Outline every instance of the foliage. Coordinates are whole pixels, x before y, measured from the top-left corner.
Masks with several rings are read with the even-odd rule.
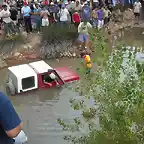
[[[44,42],[45,40],[49,42],[50,43],[54,43],[56,42],[57,44],[57,41],[68,40],[68,39],[73,40],[77,37],[77,29],[72,25],[59,26],[61,25],[59,24],[55,24],[51,25],[49,27],[45,27],[43,30],[43,34],[42,39]]]
[[[72,105],[72,107],[75,111],[80,110],[82,111],[82,115],[74,119],[74,124],[67,123],[61,119],[58,119],[59,124],[62,125],[64,130],[72,134],[65,136],[65,139],[75,144],[108,144],[106,143],[115,144],[144,144],[144,130],[143,126],[144,116],[144,108],[143,101],[144,103],[143,86],[143,69],[142,65],[137,65],[135,58],[136,50],[127,50],[127,47],[119,43],[117,45],[115,49],[110,53],[108,49],[108,44],[105,39],[105,38],[101,33],[97,32],[97,39],[93,42],[96,47],[96,55],[94,61],[98,62],[99,67],[98,67],[96,72],[92,73],[88,76],[87,75],[83,81],[83,78],[74,90],[79,93],[82,98],[83,96],[83,100],[71,99],[70,102]],[[94,101],[94,105],[89,108],[85,102],[85,100],[92,98]],[[84,123],[88,123],[88,130],[83,134],[81,130],[85,128]],[[102,56],[104,60],[99,62],[99,58],[101,59]],[[97,116],[99,120],[97,125],[96,121]],[[91,33],[91,37],[95,34]]]

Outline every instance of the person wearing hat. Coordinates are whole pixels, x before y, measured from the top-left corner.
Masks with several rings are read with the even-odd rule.
[[[49,19],[51,23],[52,21],[52,23],[57,21],[56,18],[56,14],[57,10],[56,9],[56,4],[55,6],[54,2],[51,2],[48,10],[50,14],[50,19]]]
[[[25,0],[24,2],[24,6],[23,6],[21,11],[24,18],[25,26],[26,31],[27,33],[31,33],[32,31],[31,17],[31,11],[30,7],[29,7],[27,2]]]
[[[84,6],[82,7],[81,16],[82,20],[89,21],[90,21],[91,17],[91,9],[86,0],[84,3]]]
[[[0,18],[4,19],[3,20],[4,25],[4,29],[5,35],[9,37],[11,34],[16,34],[16,32],[13,26],[13,23],[11,18],[10,17],[11,14],[9,8],[8,10],[7,5],[3,5],[3,7],[2,5],[3,9],[0,13]]]

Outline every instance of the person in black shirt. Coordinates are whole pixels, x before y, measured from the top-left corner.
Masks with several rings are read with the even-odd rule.
[[[13,21],[13,27],[18,35],[19,31],[17,24],[18,24],[18,18],[17,20],[18,13],[17,9],[12,5],[10,6],[10,10],[11,16],[10,17]]]
[[[17,22],[17,18],[18,12],[16,8],[12,5],[10,6],[10,10],[11,16],[10,17],[13,21],[15,25]]]
[[[21,28],[24,24],[23,23],[23,17],[21,13],[21,9],[23,6],[23,0],[19,0],[17,1],[17,5],[18,17],[18,26],[20,27],[21,25]]]

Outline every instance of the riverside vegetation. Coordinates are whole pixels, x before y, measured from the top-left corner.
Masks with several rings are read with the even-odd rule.
[[[143,65],[138,64],[135,59],[135,55],[138,49],[133,49],[127,50],[127,48],[122,42],[118,42],[113,50],[110,49],[106,39],[101,32],[92,32],[90,35],[93,37],[93,33],[96,33],[97,39],[92,43],[95,47],[96,52],[93,61],[97,63],[97,70],[89,75],[84,76],[84,77],[73,90],[79,93],[82,99],[70,99],[71,107],[76,111],[81,111],[81,116],[74,118],[72,124],[67,123],[63,119],[59,118],[58,121],[60,125],[62,125],[64,131],[66,131],[69,133],[64,138],[69,141],[75,144],[105,144],[109,143],[114,144],[144,144],[144,130],[143,126],[144,120],[144,97],[143,92],[144,88],[144,76]],[[94,104],[90,107],[85,103],[86,99],[92,99],[94,100]],[[85,123],[89,127],[85,130]],[[96,122],[98,117],[98,125]],[[84,72],[82,69],[81,71],[83,74]]]

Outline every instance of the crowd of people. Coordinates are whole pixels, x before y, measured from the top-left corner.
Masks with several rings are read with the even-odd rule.
[[[20,0],[16,1],[8,1],[7,3],[3,4],[0,12],[1,24],[1,28],[4,28],[4,31],[5,35],[9,37],[11,35],[17,35],[21,26],[27,33],[31,33],[34,30],[38,32],[39,34],[43,29],[43,27],[47,27],[52,24],[57,24],[61,26],[72,24],[74,24],[77,28],[81,22],[85,21],[88,22],[94,27],[102,28],[104,24],[107,24],[111,15],[112,7],[111,8],[111,3],[104,4],[102,1],[94,0],[92,5],[91,5],[89,0],[85,1],[58,1],[60,0],[54,1],[33,1],[29,2]]]

